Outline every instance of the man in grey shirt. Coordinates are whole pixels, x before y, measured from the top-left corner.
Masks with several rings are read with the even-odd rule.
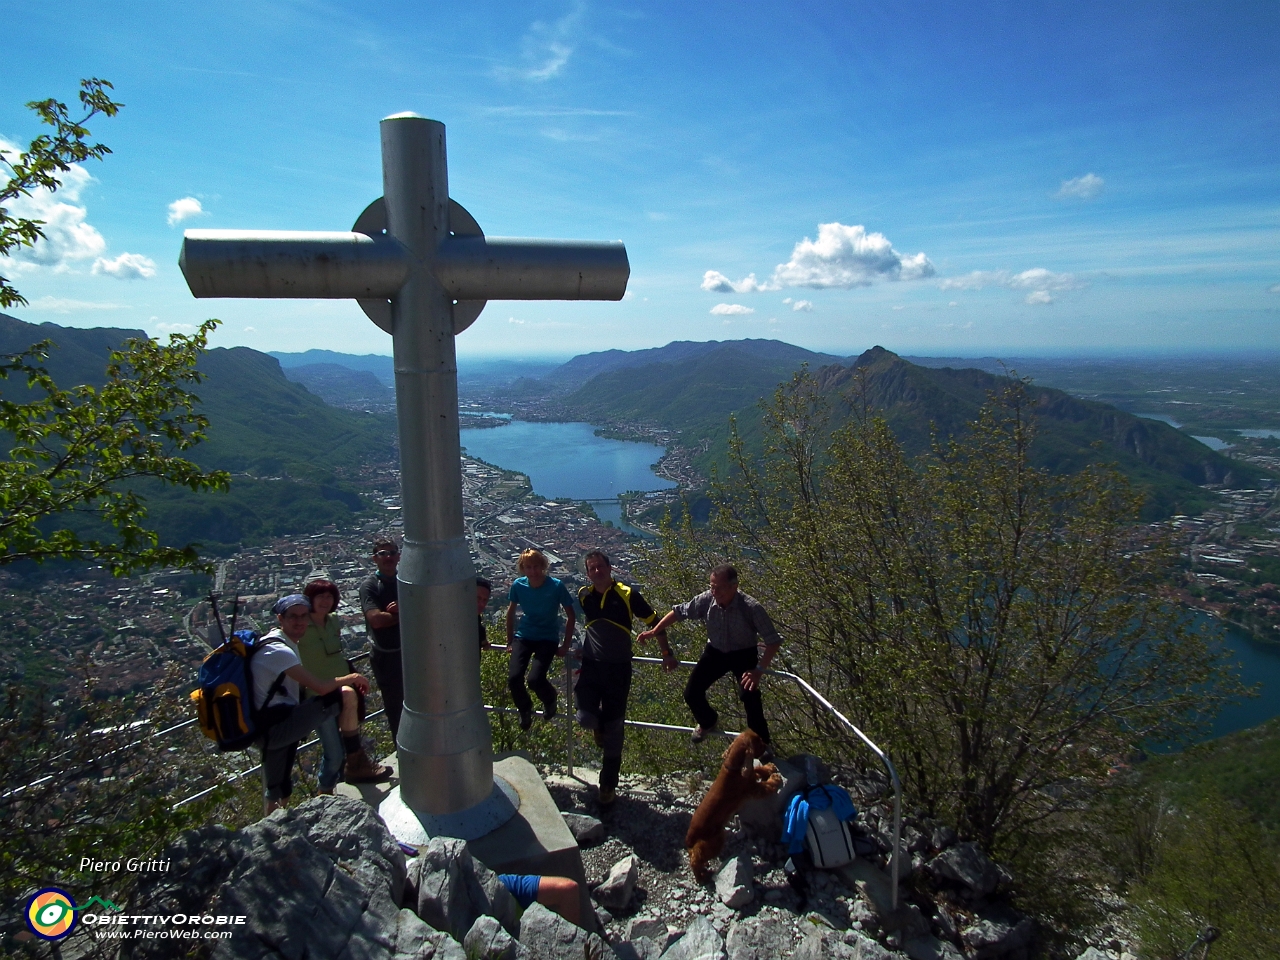
[[[708,642],[685,687],[684,697],[698,724],[691,738],[693,743],[701,743],[718,725],[718,716],[707,700],[706,692],[713,683],[728,672],[735,676],[749,726],[768,744],[770,737],[762,706],[760,682],[782,641],[763,606],[753,598],[738,590],[738,574],[733,566],[725,564],[712,569],[710,576],[710,589],[687,602],[676,606],[651,629],[638,635],[636,641],[644,641],[666,629],[671,623],[683,620],[702,620],[707,626]],[[763,642],[763,654],[758,653],[757,642]]]

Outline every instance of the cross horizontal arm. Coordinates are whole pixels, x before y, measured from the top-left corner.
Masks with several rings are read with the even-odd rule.
[[[409,257],[397,240],[347,232],[187,230],[178,264],[194,297],[386,299],[395,296],[409,275]]]
[[[629,263],[624,244],[619,241],[567,241],[496,237],[454,237],[442,244],[437,255],[436,275],[447,291],[459,300],[621,300],[626,291],[629,274]]]
[[[394,299],[410,273],[409,255],[397,240],[351,232],[189,230],[185,233],[179,265],[195,297]],[[450,237],[437,250],[434,273],[445,290],[458,300],[620,300],[626,291],[630,268],[624,244],[617,241],[564,241],[493,237]]]

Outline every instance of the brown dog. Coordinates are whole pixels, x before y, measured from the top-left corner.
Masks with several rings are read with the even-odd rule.
[[[783,784],[783,777],[772,763],[755,766],[755,762],[766,750],[765,742],[753,731],[747,728],[737,737],[725,752],[721,769],[715,781],[695,811],[686,835],[686,847],[689,852],[690,866],[699,882],[706,882],[710,877],[709,861],[719,855],[724,847],[724,828],[745,801],[776,793]]]

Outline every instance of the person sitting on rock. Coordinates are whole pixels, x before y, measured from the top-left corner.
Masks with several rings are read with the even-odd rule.
[[[522,909],[526,909],[536,901],[575,925],[580,927],[581,913],[581,903],[578,883],[570,878],[554,876],[499,874],[498,878],[514,897]]]
[[[302,665],[297,645],[311,622],[311,602],[303,594],[292,594],[280,599],[273,607],[279,625],[262,638],[263,645],[250,662],[255,707],[266,729],[261,745],[265,816],[284,805],[292,792],[292,769],[299,742],[329,718],[336,717],[346,754],[346,766],[348,781],[369,783],[390,778],[390,768],[374,764],[365,753],[360,741],[357,694],[368,694],[369,681],[355,671],[329,680],[317,677]],[[301,701],[302,686],[318,695]]]
[[[310,624],[296,646],[303,667],[318,678],[331,681],[354,670],[344,648],[341,636],[341,623],[335,611],[341,600],[339,589],[331,580],[318,579],[307,583],[302,593],[311,603]],[[322,762],[319,778],[320,794],[332,794],[336,784],[341,778],[352,784],[380,781],[391,777],[390,767],[372,764],[363,750],[352,752],[346,736],[340,733],[337,718],[327,718],[316,728],[322,747]],[[365,706],[361,701],[359,716],[363,719]]]

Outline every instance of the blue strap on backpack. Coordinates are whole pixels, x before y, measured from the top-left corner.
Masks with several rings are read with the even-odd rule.
[[[248,748],[265,736],[268,727],[255,703],[251,665],[254,655],[271,641],[264,642],[253,630],[239,630],[206,657],[201,666],[198,677],[199,686],[190,696],[195,703],[199,725],[205,736],[215,741],[220,751],[240,751]],[[265,707],[282,688],[285,676],[282,672],[272,685],[263,701]]]

